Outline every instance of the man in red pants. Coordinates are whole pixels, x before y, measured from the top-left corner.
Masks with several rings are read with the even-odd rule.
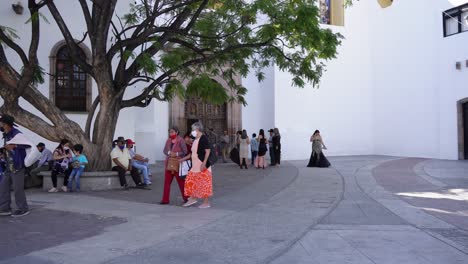
[[[169,169],[169,159],[172,158],[180,159],[184,157],[187,153],[187,148],[184,140],[179,134],[179,129],[176,127],[172,127],[169,131],[169,137],[166,142],[163,152],[166,156],[165,167],[164,190],[162,199],[159,204],[169,204],[170,192],[171,183],[175,177],[179,186],[184,202],[189,198],[184,195],[184,187],[185,181],[179,177],[178,166],[176,171],[173,167]]]

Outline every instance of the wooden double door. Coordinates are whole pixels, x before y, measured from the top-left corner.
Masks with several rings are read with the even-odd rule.
[[[186,126],[187,132],[189,132],[192,124],[198,121],[201,121],[206,131],[211,128],[212,128],[217,135],[222,135],[225,130],[227,130],[227,108],[226,104],[218,105],[203,102],[200,98],[193,97],[189,98],[185,101],[185,112]]]

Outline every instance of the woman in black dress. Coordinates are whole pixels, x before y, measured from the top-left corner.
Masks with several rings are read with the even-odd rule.
[[[328,167],[331,165],[323,153],[323,149],[327,149],[323,141],[319,130],[316,130],[310,139],[310,142],[312,142],[312,153],[308,164],[307,167],[319,167],[323,168]]]
[[[274,136],[272,137],[273,145],[274,157],[274,161],[272,161],[272,166],[274,165],[279,166],[281,161],[281,136],[278,128],[274,128]]]

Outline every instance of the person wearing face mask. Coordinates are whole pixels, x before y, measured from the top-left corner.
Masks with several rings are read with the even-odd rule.
[[[150,179],[151,173],[150,167],[148,163],[149,159],[142,156],[136,153],[135,152],[133,148],[136,143],[132,140],[127,138],[126,142],[127,148],[132,159],[132,166],[138,169],[138,170],[143,176],[144,184],[148,185],[152,185],[152,183]]]
[[[53,156],[52,152],[48,149],[46,148],[44,143],[40,142],[36,147],[41,154],[39,161],[37,163],[35,168],[30,171],[30,175],[33,177],[37,177],[38,174],[42,171],[47,171],[51,169],[51,165],[49,163],[53,160]]]
[[[22,134],[19,130],[15,128],[14,119],[12,116],[4,115],[0,119],[0,131],[3,132],[4,146],[2,150],[5,160],[5,170],[2,181],[0,183],[0,216],[7,216],[20,217],[29,214],[29,210],[24,189],[26,149],[31,146],[13,143],[14,139],[22,136]],[[14,192],[17,210],[12,213],[11,210],[11,196],[10,192],[12,184]]]
[[[121,187],[125,190],[129,189],[126,179],[125,175],[127,171],[130,171],[131,176],[137,188],[143,189],[148,186],[142,182],[139,174],[139,170],[135,167],[132,166],[132,158],[128,150],[125,145],[127,141],[123,137],[119,137],[116,142],[117,143],[111,152],[112,167],[112,171],[117,171],[119,178]]]
[[[179,129],[174,125],[169,131],[169,137],[166,142],[163,152],[166,157],[165,162],[165,169],[164,188],[162,200],[161,199],[160,204],[169,204],[170,200],[170,187],[173,180],[175,177],[179,187],[180,191],[184,201],[188,200],[184,193],[184,187],[185,181],[179,176],[179,172],[172,169],[168,167],[170,158],[175,158],[179,160],[186,156],[187,152],[187,147],[185,142],[183,138],[179,134]]]
[[[191,157],[192,161],[192,166],[186,178],[185,187],[185,195],[189,196],[189,200],[182,206],[187,207],[196,204],[199,199],[203,199],[203,203],[198,208],[203,209],[210,208],[209,197],[213,196],[212,179],[212,167],[209,158],[211,151],[210,143],[207,137],[203,132],[203,125],[199,122],[197,122],[192,125],[192,134],[195,138],[191,149],[192,153]]]
[[[54,150],[53,155],[54,164],[53,166],[51,175],[53,186],[48,192],[50,193],[54,193],[58,192],[57,185],[57,178],[59,174],[64,174],[64,178],[63,185],[61,188],[62,192],[67,192],[69,190],[67,188],[69,176],[71,172],[71,167],[70,169],[69,164],[72,158],[72,152],[69,147],[70,142],[66,139],[62,139],[56,149]]]

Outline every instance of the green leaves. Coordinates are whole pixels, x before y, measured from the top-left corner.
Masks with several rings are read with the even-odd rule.
[[[10,40],[19,39],[19,37],[16,30],[12,28],[5,26],[1,26],[0,24],[0,29]],[[0,42],[1,44],[1,39]]]
[[[45,82],[44,78],[45,74],[45,70],[39,65],[38,65],[34,68],[32,78],[32,85],[37,86],[35,85],[42,84]],[[24,65],[22,68],[21,66],[21,74],[23,74],[24,69]]]
[[[207,74],[204,74],[192,80],[187,87],[186,95],[196,97],[202,98],[201,99],[206,102],[210,102],[214,104],[222,104],[228,101],[229,97],[226,91],[223,86],[214,80],[210,78]]]
[[[150,55],[144,53],[139,56],[138,55],[137,62],[138,64],[145,73],[152,76],[157,73],[157,65],[156,63]],[[127,52],[124,56],[132,56],[132,54],[129,55]]]
[[[47,18],[46,16],[41,13],[37,11],[35,12],[31,15],[31,17],[24,23],[27,24],[33,22],[38,22],[41,17],[47,24],[51,24],[50,23]]]
[[[125,18],[127,29],[133,25],[139,25],[155,14],[155,25],[144,25],[155,30],[137,48],[142,48],[142,54],[148,51],[148,55],[138,55],[136,59],[139,67],[149,74],[166,74],[165,80],[171,79],[166,88],[165,98],[176,96],[197,96],[209,101],[217,103],[234,100],[245,104],[246,88],[238,85],[238,79],[254,73],[259,82],[265,80],[264,70],[275,65],[280,69],[290,73],[292,86],[305,87],[309,84],[317,86],[325,69],[326,61],[335,58],[342,36],[320,25],[318,0],[209,0],[206,6],[203,1],[182,0],[178,1],[150,1],[150,10],[143,0],[131,5],[131,12]],[[174,77],[183,80],[192,80],[184,93],[182,84],[173,82]],[[221,77],[228,86],[226,91],[213,79]],[[122,57],[128,59],[131,52]],[[145,50],[146,45],[153,47]],[[160,6],[152,6],[157,2]]]

